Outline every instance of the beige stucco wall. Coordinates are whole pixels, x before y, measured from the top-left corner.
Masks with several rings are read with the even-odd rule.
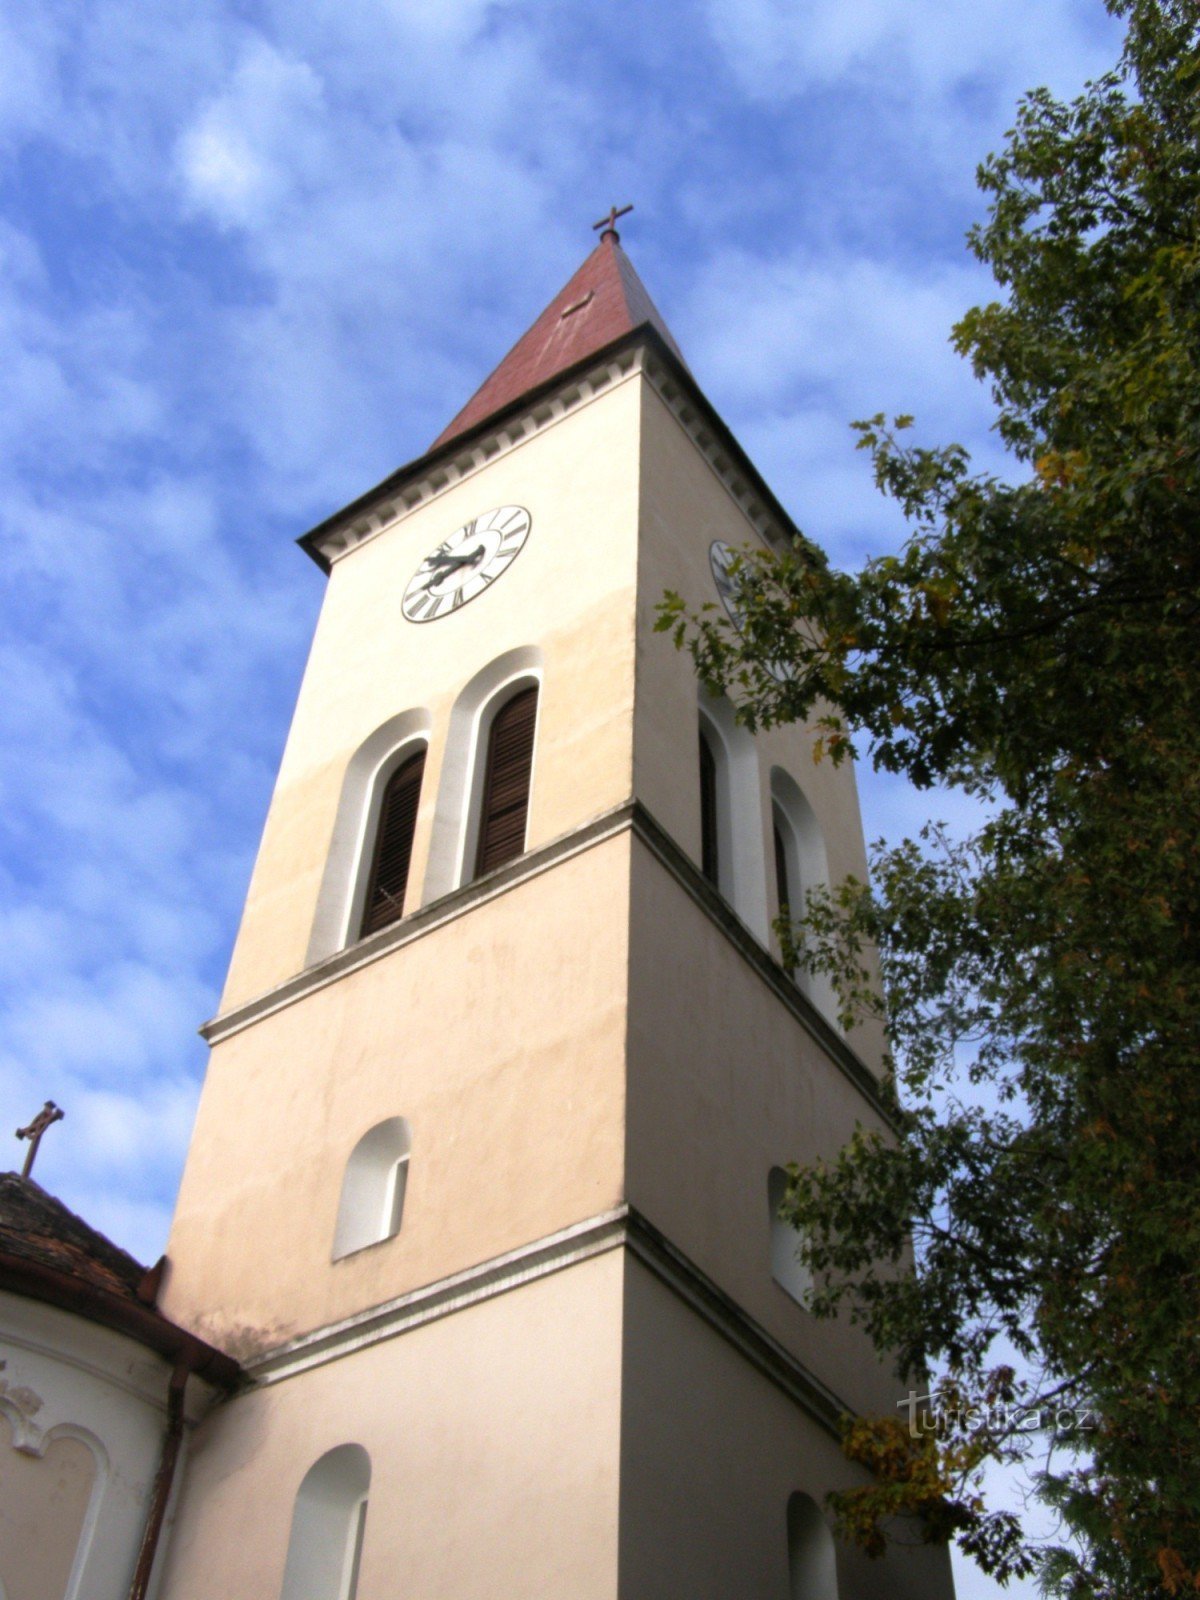
[[[173,1534],[161,1600],[271,1600],[280,1590],[295,1493],[306,1472],[326,1450],[352,1441],[367,1449],[372,1466],[358,1600],[419,1596],[448,1600],[568,1595],[574,1600],[613,1600],[616,1594],[617,1499],[622,1278],[620,1252],[613,1252],[236,1401],[211,1416],[192,1439],[180,1512]]]
[[[699,861],[700,820],[694,744],[697,715],[697,686],[690,654],[675,650],[668,636],[653,633],[656,606],[668,588],[681,594],[690,609],[719,602],[709,562],[710,544],[717,539],[736,547],[766,548],[752,524],[654,389],[647,383],[642,389],[640,541],[638,579],[637,704],[635,726],[635,781],[637,794],[672,835]],[[835,878],[866,870],[853,767],[812,760],[813,729],[786,727],[763,731],[757,736],[762,786],[768,794],[770,765],[778,763],[791,773],[816,812],[824,834],[831,873]]]
[[[635,844],[631,904],[626,1193],[631,1204],[851,1406],[891,1413],[899,1393],[860,1332],[839,1323],[817,1322],[770,1277],[767,1182],[770,1167],[835,1154],[860,1122],[869,1128],[883,1125],[867,1099],[830,1060],[738,951],[643,845]]]
[[[162,1299],[165,1312],[241,1358],[605,1211],[618,1203],[622,1192],[629,840],[626,833],[588,850],[235,1034],[213,1050],[168,1248],[172,1268]],[[393,1115],[408,1117],[413,1137],[402,1229],[396,1237],[333,1264],[330,1254],[345,1162],[362,1132]]]
[[[807,1492],[820,1507],[829,1489],[861,1482],[834,1440],[637,1261],[627,1259],[622,1371],[620,1600],[741,1600],[789,1600],[786,1505],[793,1491]],[[952,1600],[953,1592],[945,1551],[903,1550],[878,1563],[843,1545],[837,1551],[838,1600]]]
[[[634,592],[638,515],[638,439],[641,380],[627,379],[408,514],[334,564],[266,824],[221,1005],[225,1012],[303,969],[343,777],[352,753],[384,722],[411,708],[426,707],[433,723],[409,885],[419,888],[424,878],[445,739],[454,700],[475,673],[506,652],[534,644],[544,653],[544,673],[528,837],[530,847],[556,837],[626,797],[630,790]],[[526,506],[532,518],[529,539],[514,563],[488,590],[457,612],[421,626],[404,621],[399,606],[407,583],[426,555],[469,518],[506,502]]]
[[[700,857],[700,808],[697,778],[698,690],[691,655],[675,649],[669,636],[653,632],[657,604],[668,589],[681,594],[690,610],[717,603],[716,617],[724,618],[711,572],[708,550],[715,539],[736,547],[764,548],[762,538],[655,390],[647,383],[642,390],[641,542],[639,547],[634,779],[636,795],[699,865]],[[762,729],[756,736],[761,846],[769,920],[779,916],[773,869],[770,773],[778,765],[795,781],[818,819],[832,884],[850,875],[866,880],[866,858],[853,765],[814,760],[814,725]],[[869,1022],[853,1031],[851,1043],[872,1070],[879,1071],[884,1043],[879,1026]]]

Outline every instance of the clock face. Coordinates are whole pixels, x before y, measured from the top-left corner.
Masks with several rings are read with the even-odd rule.
[[[481,593],[509,567],[525,544],[532,523],[528,510],[514,504],[491,509],[461,526],[426,557],[412,577],[402,599],[402,613],[412,623],[428,622],[458,610]]]
[[[743,631],[744,615],[738,600],[738,581],[730,569],[737,553],[731,547],[721,541],[714,541],[710,546],[710,567],[719,596],[731,623],[739,632]],[[767,671],[780,682],[785,681],[791,674],[791,669],[786,662],[774,661],[765,663]]]
[[[742,614],[737,602],[737,583],[730,570],[735,553],[730,546],[720,541],[714,541],[710,546],[710,566],[718,594],[732,624],[740,631],[742,627]]]

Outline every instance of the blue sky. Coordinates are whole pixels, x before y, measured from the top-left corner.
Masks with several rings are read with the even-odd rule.
[[[1116,58],[1117,32],[1098,0],[664,0],[599,5],[437,0],[307,0],[303,7],[246,0],[0,0],[0,515],[6,560],[3,634],[0,1105],[13,1127],[53,1096],[68,1112],[44,1143],[38,1177],[144,1258],[162,1250],[205,1057],[194,1028],[213,1012],[323,584],[291,539],[425,447],[591,248],[590,223],[613,203],[636,202],[622,238],[700,381],[800,524],[845,564],[894,545],[901,533],[846,425],[878,409],[912,410],[929,439],[959,439],[997,468],[988,397],[946,345],[951,322],[990,288],[962,241],[981,209],[973,169],[1009,126],[1018,92],[1040,81],[1067,95]],[[863,776],[870,832],[918,827],[931,801]]]

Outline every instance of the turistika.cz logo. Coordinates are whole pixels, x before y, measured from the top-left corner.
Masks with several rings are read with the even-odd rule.
[[[996,1435],[1049,1432],[1057,1436],[1094,1430],[1098,1425],[1096,1414],[1088,1408],[1062,1405],[1036,1404],[1023,1406],[1000,1401],[984,1405],[968,1403],[955,1391],[932,1391],[922,1394],[910,1389],[906,1399],[897,1402],[897,1408],[907,1411],[910,1436],[964,1437],[986,1433]]]

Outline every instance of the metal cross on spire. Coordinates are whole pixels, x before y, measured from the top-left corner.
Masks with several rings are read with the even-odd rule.
[[[16,1138],[31,1140],[21,1176],[27,1179],[30,1175],[42,1136],[50,1124],[63,1119],[65,1112],[49,1099],[27,1127],[16,1129]]]
[[[608,216],[593,224],[593,230],[603,229],[602,238],[611,233],[615,241],[620,239],[615,227],[616,220],[635,209],[631,203],[620,208],[611,207]]]

